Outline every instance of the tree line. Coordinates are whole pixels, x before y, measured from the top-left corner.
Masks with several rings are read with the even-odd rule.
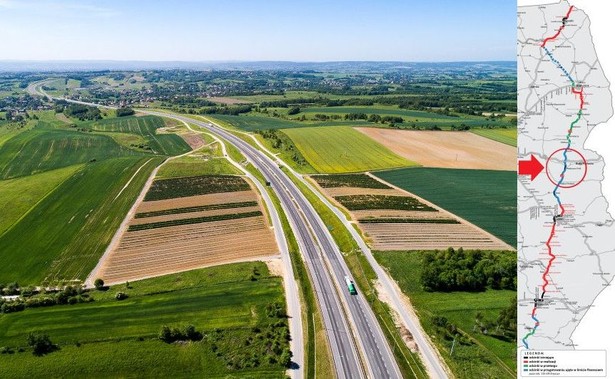
[[[517,281],[517,265],[515,252],[497,251],[467,250],[450,248],[442,251],[431,251],[425,252],[422,259],[421,276],[421,283],[425,290],[430,291],[483,291],[488,288],[515,290]]]

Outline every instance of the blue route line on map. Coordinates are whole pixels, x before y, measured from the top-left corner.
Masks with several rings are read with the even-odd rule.
[[[573,79],[570,74],[552,54],[546,47],[543,47],[544,50],[554,64],[563,71],[574,87],[575,82]]]

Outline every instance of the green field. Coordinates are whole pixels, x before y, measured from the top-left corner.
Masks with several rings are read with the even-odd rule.
[[[0,179],[6,179],[24,176],[53,169],[94,161],[131,155],[143,155],[120,146],[110,137],[101,135],[88,134],[76,131],[63,129],[56,129],[41,121],[38,126],[31,130],[19,134],[4,143],[0,157]]]
[[[139,117],[135,116],[127,117],[107,119],[87,123],[79,126],[98,132],[104,132],[127,133],[141,136],[147,140],[149,147],[153,153],[157,154],[173,156],[188,152],[190,148],[186,142],[179,136],[175,134],[158,134],[157,129],[165,127],[165,120],[156,116],[145,116]]]
[[[512,146],[517,146],[517,128],[504,129],[500,128],[492,129],[481,129],[477,128],[472,130],[472,132],[478,135]]]
[[[17,281],[21,284],[40,285],[44,281],[83,279],[95,265],[153,169],[165,159],[152,153],[173,155],[191,150],[182,138],[172,134],[158,135],[155,131],[165,125],[163,119],[156,117],[142,117],[112,118],[94,122],[79,122],[71,128],[66,121],[59,120],[52,111],[36,112],[38,119],[32,121],[22,130],[9,130],[8,126],[2,129],[3,144],[0,154],[0,194],[4,201],[1,208],[3,215],[0,225],[0,249],[2,253],[0,265],[0,282]],[[146,141],[150,146],[146,149],[133,148],[128,143]]]
[[[452,169],[430,168],[412,168],[375,173],[381,179],[415,194],[467,220],[493,234],[512,246],[516,246],[517,237],[516,222],[517,215],[516,200],[516,172],[504,171]]]
[[[39,285],[43,280],[72,279],[84,279],[97,262],[137,196],[153,168],[162,162],[162,158],[127,157],[107,160],[88,164],[61,184],[41,201],[12,227],[0,236],[0,250],[2,254],[2,263],[0,267],[0,282],[18,281],[22,285],[32,284]],[[125,189],[124,187],[139,168],[142,168]]]
[[[266,306],[272,303],[284,304],[283,288],[280,277],[270,277],[265,263],[251,262],[208,268],[130,283],[130,289],[121,284],[104,292],[94,291],[95,302],[27,309],[21,312],[0,315],[0,345],[14,348],[15,354],[0,354],[0,377],[22,378],[47,377],[226,377],[284,378],[284,368],[277,363],[269,363],[268,343],[274,339],[269,334],[271,330],[276,334],[287,325],[285,320],[268,316]],[[156,339],[162,325],[179,326],[192,324],[206,336],[202,341],[168,344]],[[42,357],[35,357],[26,345],[26,337],[31,330],[46,333],[60,349]],[[119,290],[129,295],[126,300],[118,301],[113,298]],[[243,363],[254,364],[257,357],[256,367],[238,368]],[[272,329],[272,325],[282,321],[282,326]],[[25,352],[16,352],[19,347],[25,348]],[[279,348],[288,348],[286,341]]]
[[[404,121],[400,123],[396,125],[403,128],[419,127],[417,128],[429,128],[435,126],[445,130],[449,129],[453,126],[458,127],[463,124],[472,128],[476,128],[484,126],[495,127],[506,127],[511,125],[509,119],[495,120],[489,120],[485,117],[464,115],[451,116],[430,112],[404,109],[396,106],[375,105],[373,106],[351,106],[329,107],[311,107],[303,108],[300,114],[305,114],[309,119],[316,114],[322,114],[330,116],[335,115],[342,116],[354,113],[358,114],[363,113],[367,115],[373,114],[383,116],[397,116],[402,117]],[[362,120],[361,123],[375,126],[379,125],[386,126],[386,124],[375,124]]]
[[[0,180],[0,208],[0,236],[10,227],[21,218],[41,200],[63,182],[84,166],[82,165],[75,165],[15,179]]]
[[[403,291],[409,298],[421,321],[423,327],[430,336],[437,336],[436,330],[430,319],[434,316],[443,316],[473,340],[472,344],[457,343],[451,357],[450,353],[452,342],[439,336],[432,339],[457,377],[470,379],[481,378],[515,378],[516,345],[514,341],[509,342],[474,331],[476,312],[481,312],[489,320],[495,320],[501,310],[509,305],[510,300],[516,296],[516,292],[508,290],[488,290],[484,292],[427,292],[423,290],[420,282],[421,266],[421,251],[412,252],[375,252],[376,259],[387,269]]]
[[[335,173],[358,172],[416,165],[416,163],[407,160],[395,154],[380,144],[350,127],[344,126],[320,127],[289,129],[284,131],[293,141],[305,159],[320,173]]]
[[[260,130],[298,128],[324,126],[346,125],[365,126],[370,124],[366,122],[348,121],[339,120],[329,121],[309,121],[301,122],[296,120],[271,117],[251,113],[237,116],[223,115],[206,115],[205,117],[212,119],[214,121],[222,121],[222,124],[245,131],[252,132]]]

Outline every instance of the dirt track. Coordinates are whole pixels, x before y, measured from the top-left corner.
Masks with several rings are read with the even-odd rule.
[[[478,169],[484,169],[516,171],[517,151],[515,147],[506,145],[469,132],[449,131],[418,131],[363,127],[354,128],[372,138],[403,157],[427,167]]]

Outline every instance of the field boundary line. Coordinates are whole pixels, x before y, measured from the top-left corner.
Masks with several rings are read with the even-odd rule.
[[[132,181],[144,166],[148,164],[154,158],[150,158],[137,169],[132,176],[122,188],[114,198],[113,201],[115,201],[123,192],[130,184]]]

